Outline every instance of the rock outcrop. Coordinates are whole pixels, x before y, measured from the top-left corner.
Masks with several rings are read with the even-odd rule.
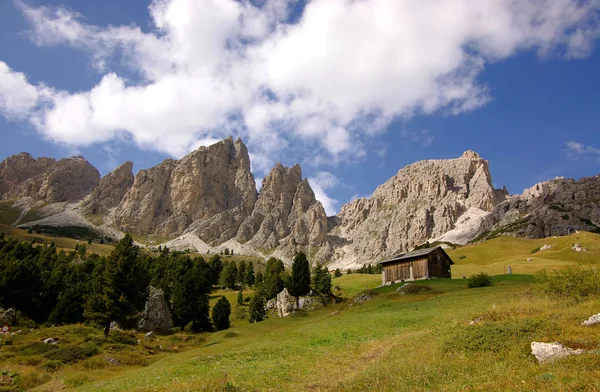
[[[584,353],[584,349],[573,349],[565,347],[561,344],[557,342],[551,343],[536,342],[532,342],[531,347],[532,353],[538,361],[539,363],[550,362],[562,358],[573,355],[579,355]]]
[[[279,317],[285,317],[292,313],[295,307],[296,302],[294,297],[289,294],[287,288],[285,288],[277,295],[277,299],[276,306]]]
[[[235,236],[241,223],[251,212],[257,197],[254,178],[250,170],[250,162],[247,149],[240,139],[234,142],[231,137],[208,147],[201,147],[180,160],[169,159],[150,169],[142,170],[136,175],[132,188],[128,191],[115,211],[114,223],[117,228],[141,234],[150,234],[171,238],[176,237],[188,231],[196,234],[204,241],[213,245],[219,244]]]
[[[512,196],[507,200],[494,208],[488,219],[489,233],[511,235],[529,238],[542,238],[554,235],[565,235],[579,230],[600,232],[600,176],[583,178],[578,180],[560,178],[540,183],[526,190],[520,195]],[[481,237],[486,238],[486,233]]]
[[[85,214],[94,215],[106,215],[112,209],[118,206],[122,199],[132,186],[134,182],[134,176],[132,171],[133,165],[132,161],[127,161],[102,178],[98,186],[93,191],[91,195],[86,199],[82,205],[82,209]]]
[[[0,165],[0,190],[2,199],[25,198],[25,197],[50,203],[63,202],[74,202],[82,199],[98,186],[100,179],[100,174],[97,169],[81,156],[57,160],[50,158],[41,158],[35,159],[25,152],[5,159]]]
[[[385,257],[408,251],[430,239],[438,237],[453,229],[459,218],[469,210],[481,211],[485,215],[506,198],[507,194],[506,190],[493,189],[488,163],[472,151],[467,151],[458,159],[420,161],[402,169],[393,177],[377,188],[370,198],[360,198],[343,206],[337,218],[337,226],[330,233],[337,239],[339,248],[335,257],[340,265],[353,265],[373,262]]]
[[[327,217],[323,207],[316,199],[307,179],[303,179],[300,166],[296,165],[291,168],[287,168],[278,163],[268,176],[264,178],[261,190],[256,203],[249,217],[243,222],[238,231],[237,236],[238,241],[257,247],[271,249],[280,248],[286,254],[293,255],[299,248],[304,250],[308,253],[321,253],[320,258],[326,257],[328,251],[327,232]]]
[[[142,317],[138,324],[138,328],[145,330],[164,330],[162,331],[170,330],[173,326],[173,320],[163,290],[150,286],[149,288],[149,292]]]

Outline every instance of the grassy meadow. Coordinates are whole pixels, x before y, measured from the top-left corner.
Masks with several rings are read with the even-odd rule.
[[[447,251],[454,260],[453,279],[414,282],[428,289],[403,295],[396,292],[399,284],[379,288],[381,275],[352,274],[333,279],[334,292],[346,300],[317,311],[298,313],[286,318],[278,318],[272,311],[264,322],[249,324],[245,317],[248,304],[237,306],[237,290],[217,290],[210,296],[211,307],[224,294],[232,305],[231,328],[220,332],[200,334],[175,331],[146,342],[142,331],[113,331],[106,341],[100,329],[82,325],[50,327],[19,326],[20,332],[11,336],[12,344],[0,346],[0,391],[32,390],[37,391],[75,390],[84,391],[393,391],[427,390],[432,391],[600,391],[600,326],[584,327],[581,322],[600,311],[600,297],[578,302],[545,297],[539,290],[532,274],[538,270],[561,268],[569,265],[600,266],[600,235],[588,233],[577,233],[570,236],[533,240],[504,237]],[[585,354],[540,365],[530,353],[531,341],[560,342],[569,347],[588,350]],[[0,230],[20,239],[42,238],[66,249],[74,249],[76,241],[33,234],[1,225]],[[485,271],[492,276],[493,286],[470,289],[462,277]],[[373,298],[362,303],[352,301],[361,292],[368,292]],[[44,345],[42,340],[49,337],[60,339],[56,346]],[[95,252],[97,246],[109,253],[112,246],[95,244],[87,248]],[[574,252],[570,247],[578,242],[587,252]],[[502,275],[507,264],[513,267],[513,275]],[[545,243],[553,246],[548,250],[538,250]],[[252,294],[252,290],[244,290],[244,298]]]

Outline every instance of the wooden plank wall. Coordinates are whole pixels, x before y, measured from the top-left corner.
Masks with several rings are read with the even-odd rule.
[[[450,268],[450,264],[447,258],[443,254],[439,249],[429,255],[428,269],[431,277],[446,278],[451,278]]]
[[[410,279],[410,267],[413,266],[413,278],[416,279],[424,278],[428,276],[428,258],[423,258],[421,259],[416,259],[409,262],[390,264],[384,265],[383,268],[385,271],[386,282],[407,280]]]

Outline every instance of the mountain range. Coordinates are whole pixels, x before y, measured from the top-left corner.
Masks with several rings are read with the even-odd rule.
[[[378,187],[370,197],[353,200],[344,205],[337,216],[328,217],[298,165],[288,168],[278,163],[264,179],[258,193],[247,148],[241,140],[229,137],[210,146],[201,147],[179,160],[170,159],[134,175],[132,162],[126,162],[101,178],[99,171],[81,156],[58,160],[21,153],[4,159],[0,164],[0,197],[4,206],[18,212],[18,218],[6,223],[22,227],[81,227],[104,237],[118,238],[128,231],[141,243],[151,246],[163,244],[175,249],[187,249],[204,253],[228,248],[238,253],[265,257],[278,257],[289,263],[297,251],[304,251],[311,261],[326,263],[332,268],[351,268],[414,249],[426,243],[464,244],[504,235],[538,238],[566,234],[575,230],[600,231],[600,177],[590,177],[577,180],[558,178],[535,185],[520,195],[509,195],[506,189],[493,188],[488,162],[471,150],[454,159],[420,161],[400,169],[397,174]]]

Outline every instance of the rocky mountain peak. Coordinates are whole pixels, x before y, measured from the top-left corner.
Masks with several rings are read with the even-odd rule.
[[[333,229],[332,234],[340,237],[347,245],[338,251],[336,257],[351,264],[375,261],[381,258],[402,252],[408,251],[430,239],[438,237],[454,228],[458,219],[470,209],[480,210],[485,213],[489,212],[506,197],[503,192],[493,188],[488,163],[472,151],[467,151],[460,158],[452,159],[420,161],[400,169],[396,175],[377,188],[370,198],[355,200],[343,206],[338,217],[339,226]]]
[[[467,159],[481,159],[480,155],[476,152],[471,150],[468,150],[464,152],[460,158]]]
[[[73,202],[81,199],[88,194],[99,184],[100,172],[81,156],[62,159],[58,161],[52,158],[41,157],[35,160],[29,153],[21,153],[7,158],[0,163],[0,194],[3,199],[8,199],[28,197],[34,200],[42,200],[49,203],[69,201]]]
[[[134,182],[133,165],[132,161],[126,161],[102,178],[98,186],[94,190],[90,196],[86,199],[82,205],[82,209],[86,215],[105,215],[112,209],[118,206],[122,199],[132,186]]]

